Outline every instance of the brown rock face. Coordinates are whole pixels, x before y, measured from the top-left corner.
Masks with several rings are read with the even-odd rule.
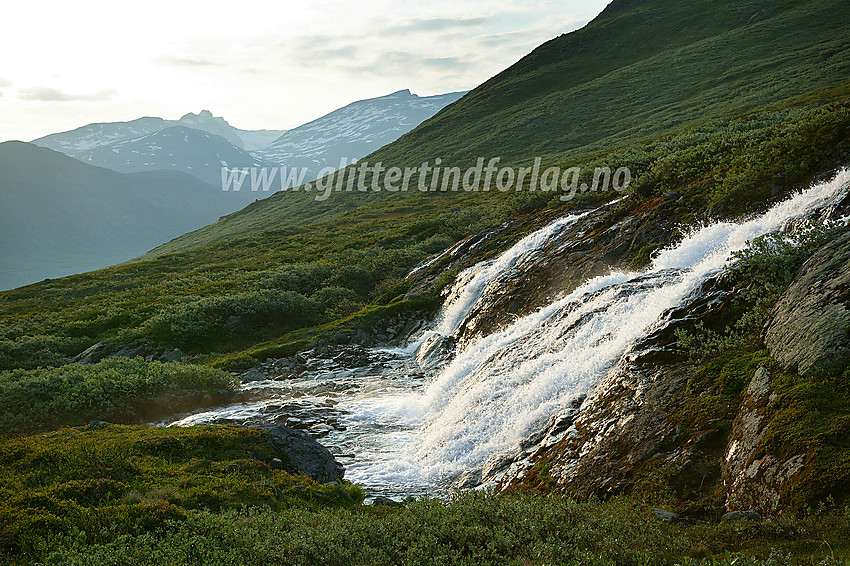
[[[791,285],[774,308],[764,333],[764,341],[771,355],[787,369],[795,370],[802,375],[840,369],[850,363],[850,234],[846,234],[824,246],[804,264]]]
[[[780,509],[784,505],[782,496],[796,480],[795,476],[802,470],[806,461],[806,454],[802,453],[781,459],[762,451],[762,442],[771,424],[770,405],[776,396],[771,387],[769,370],[761,366],[755,373],[751,380],[734,423],[732,432],[722,465],[724,483],[726,487],[727,508],[731,510],[756,509],[763,513],[771,513]]]

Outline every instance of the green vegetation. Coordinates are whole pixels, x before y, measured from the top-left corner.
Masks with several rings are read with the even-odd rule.
[[[760,367],[769,368],[771,375],[772,398],[761,414],[770,423],[757,446],[758,458],[770,455],[783,461],[800,454],[804,455],[803,472],[789,491],[781,495],[787,508],[801,510],[810,502],[831,499],[845,502],[850,481],[850,372],[802,376],[784,370],[764,351],[760,333],[772,308],[805,261],[823,245],[848,229],[843,226],[807,226],[789,235],[768,235],[754,240],[748,248],[737,254],[737,262],[726,270],[726,283],[740,292],[722,317],[726,325],[711,329],[700,323],[692,330],[676,329],[679,348],[696,363],[682,406],[672,416],[685,438],[709,437],[701,459],[693,465],[691,477],[668,477],[660,470],[644,470],[645,476],[637,485],[646,487],[643,497],[665,493],[657,485],[667,485],[666,493],[679,500],[690,512],[716,514],[725,501],[718,469],[744,394],[755,371]]]
[[[159,428],[97,424],[61,429],[49,434],[0,441],[0,563],[89,564],[416,564],[675,564],[684,558],[720,557],[722,564],[742,563],[729,552],[742,552],[753,565],[773,554],[773,564],[810,564],[828,557],[850,557],[850,509],[822,507],[779,522],[696,525],[662,523],[637,499],[578,502],[556,495],[516,492],[498,496],[478,492],[459,495],[447,501],[410,499],[400,507],[362,506],[363,491],[351,484],[319,484],[269,464],[278,454],[256,429],[228,427]]]
[[[480,248],[481,257],[507,245],[551,216],[611,199],[611,195],[588,193],[568,203],[560,202],[558,193],[411,194],[353,211],[343,217],[296,228],[279,228],[189,251],[171,254],[0,293],[0,369],[54,367],[96,342],[105,341],[113,350],[125,345],[150,344],[161,351],[179,346],[197,361],[230,367],[247,367],[269,355],[290,354],[321,335],[376,320],[372,314],[404,294],[410,286],[403,278],[417,263],[466,236],[508,221],[511,225],[492,246]],[[656,207],[657,214],[674,215],[683,225],[701,221],[711,214],[745,214],[763,208],[769,200],[810,182],[813,177],[850,156],[850,101],[845,90],[831,90],[816,99],[840,95],[839,101],[826,104],[800,101],[776,108],[587,156],[586,166],[626,164],[636,172],[631,196],[610,218],[611,223],[676,190],[684,197],[672,205]],[[452,279],[446,275],[418,302],[407,299],[393,305],[393,312],[436,306],[440,289]],[[652,249],[669,242],[649,241],[635,263],[646,262]],[[430,272],[441,275],[444,264],[433,265]]]
[[[675,329],[679,348],[693,359],[703,359],[714,354],[738,348],[761,348],[761,331],[767,321],[769,313],[805,261],[823,245],[847,230],[845,225],[805,225],[792,234],[768,234],[753,240],[746,249],[736,254],[735,261],[727,270],[725,275],[727,284],[742,291],[738,293],[724,319],[732,321],[721,329],[708,329],[701,320],[692,331],[681,328]]]
[[[213,396],[233,391],[237,385],[233,377],[223,371],[204,366],[173,363],[147,362],[142,359],[114,358],[91,365],[70,364],[55,368],[32,370],[16,370],[0,372],[0,430],[5,434],[15,434],[81,424],[94,420],[140,421],[154,416],[160,408],[157,403],[167,396],[196,404],[209,403]]]
[[[0,559],[27,561],[41,559],[59,535],[70,535],[74,541],[89,544],[106,543],[119,534],[130,535],[171,530],[187,518],[190,511],[202,509],[214,512],[258,506],[277,511],[290,508],[313,509],[356,505],[363,499],[363,491],[349,484],[321,484],[270,466],[272,459],[282,457],[257,429],[226,427],[161,428],[120,426],[94,423],[90,426],[58,430],[49,434],[0,442]]]
[[[219,564],[336,564],[340,565],[405,564],[486,564],[655,565],[692,564],[789,566],[815,563],[832,566],[848,556],[849,513],[842,509],[826,509],[794,521],[772,524],[670,525],[655,518],[648,508],[627,499],[579,503],[568,499],[516,493],[499,497],[472,492],[444,502],[433,500],[407,501],[402,507],[344,506],[316,511],[300,503],[277,510],[262,507],[222,511],[186,511],[186,516],[162,521],[159,528],[143,528],[130,535],[112,523],[96,537],[80,530],[58,535],[33,555],[49,565],[130,564],[138,565]]]
[[[803,564],[849,556],[850,512],[838,507],[759,524],[672,525],[659,522],[643,504],[677,502],[682,510],[716,518],[720,505],[718,462],[749,379],[760,365],[772,368],[777,397],[771,408],[774,426],[761,444],[766,454],[808,448],[807,479],[791,497],[796,503],[831,495],[850,478],[847,375],[804,378],[779,372],[763,351],[757,329],[803,259],[828,235],[816,234],[794,246],[772,237],[757,241],[729,275],[732,284],[750,293],[723,322],[677,335],[695,367],[682,408],[673,415],[684,439],[708,435],[705,457],[676,478],[659,466],[636,470],[634,499],[577,503],[559,496],[515,492],[497,497],[473,492],[450,501],[409,501],[401,507],[361,506],[362,492],[351,485],[319,485],[269,466],[272,450],[256,431],[223,427],[182,430],[93,424],[36,436],[0,439],[0,553],[11,563],[88,564],[279,563],[312,564],[466,563],[665,564],[705,558],[717,564],[790,564],[789,551]],[[559,193],[336,193],[322,204],[304,190],[276,194],[214,224],[168,243],[135,262],[0,293],[0,437],[101,420],[138,423],[165,398],[204,402],[232,387],[232,377],[216,368],[248,368],[269,356],[290,355],[333,333],[377,325],[383,318],[433,309],[459,266],[440,261],[428,268],[435,285],[414,295],[406,274],[418,263],[470,235],[504,224],[495,241],[475,249],[468,262],[488,257],[552,217],[611,200],[612,194],[586,193],[564,204]],[[641,210],[683,226],[756,212],[850,159],[850,49],[846,0],[692,2],[619,0],[582,31],[555,38],[368,160],[409,167],[439,158],[462,167],[478,156],[502,156],[502,165],[527,166],[538,155],[550,166],[631,167],[632,191],[605,219],[609,226]],[[67,365],[71,358],[96,343],[103,354],[142,344],[159,353],[179,346],[194,365],[109,359],[90,366]],[[641,268],[674,234],[649,233],[625,262]],[[724,554],[744,550],[747,559]]]

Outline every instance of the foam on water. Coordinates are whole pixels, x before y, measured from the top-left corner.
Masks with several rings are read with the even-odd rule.
[[[755,237],[778,230],[822,206],[850,182],[850,173],[842,171],[835,180],[815,186],[777,205],[764,214],[739,224],[724,221],[695,230],[678,244],[662,251],[643,273],[617,272],[590,280],[565,297],[466,347],[434,380],[425,391],[402,399],[385,399],[369,418],[398,419],[408,431],[392,450],[392,459],[372,460],[372,466],[361,466],[350,477],[355,481],[394,483],[438,483],[470,469],[480,468],[489,458],[510,449],[543,425],[550,416],[581,394],[586,394],[605,377],[635,341],[651,332],[666,310],[680,305],[696,293],[702,283],[726,264]],[[492,277],[493,270],[506,269],[547,241],[543,234],[534,233],[494,263],[479,267],[468,279],[463,290],[448,302],[440,330],[451,331],[460,324]],[[558,222],[574,222],[577,218],[568,218]]]
[[[590,211],[583,213],[568,215],[524,237],[492,262],[482,262],[471,267],[460,274],[457,282],[450,292],[440,317],[436,332],[443,335],[450,336],[459,328],[472,308],[481,297],[487,287],[497,283],[501,275],[521,266],[543,247],[549,240],[567,226],[588,215]]]

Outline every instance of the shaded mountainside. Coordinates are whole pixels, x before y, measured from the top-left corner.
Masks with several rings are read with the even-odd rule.
[[[716,2],[680,3],[666,0],[638,2],[616,1],[584,28],[551,40],[392,144],[367,157],[370,162],[382,161],[384,165],[413,166],[441,157],[445,165],[473,164],[476,157],[502,157],[502,164],[529,164],[536,155],[544,158],[544,163],[575,165],[593,152],[656,136],[676,128],[725,119],[848,79],[850,72],[850,43],[841,23],[850,15],[850,8],[843,0]],[[291,223],[333,218],[352,209],[387,197],[391,193],[335,194],[325,202],[317,203],[312,193],[279,193],[198,232],[186,235],[156,251],[156,255],[185,250]]]
[[[110,170],[90,166],[51,150],[20,142],[0,143],[0,223],[4,227],[0,236],[0,288],[9,288],[51,277],[57,277],[103,267],[124,261],[187,230],[210,222],[228,210],[229,204],[219,190],[188,175],[163,171],[123,175]]]

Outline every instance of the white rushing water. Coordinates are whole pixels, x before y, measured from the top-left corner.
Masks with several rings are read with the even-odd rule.
[[[331,425],[321,441],[343,457],[347,479],[389,496],[432,492],[465,471],[481,468],[491,458],[513,449],[577,397],[591,392],[611,371],[634,343],[655,329],[665,312],[690,300],[706,280],[720,270],[754,238],[778,230],[824,206],[850,185],[850,172],[843,171],[832,181],[817,185],[771,208],[764,214],[742,223],[722,222],[696,229],[678,244],[660,252],[644,272],[615,272],[589,280],[566,296],[465,347],[447,365],[425,381],[414,369],[413,349],[372,349],[355,370],[343,361],[323,361],[304,376],[290,381],[255,384],[257,395],[239,403],[184,418],[174,424],[196,424],[206,422],[285,422],[295,414],[313,429],[311,418],[324,410]],[[447,299],[436,332],[449,336],[458,330],[478,301],[487,300],[507,275],[530,261],[546,261],[540,254],[563,228],[584,218],[585,213],[564,217],[522,239],[494,261],[482,263],[462,273]]]
[[[551,415],[598,384],[637,340],[651,332],[664,313],[691,298],[702,283],[725,266],[753,238],[782,229],[787,224],[823,206],[850,183],[850,173],[843,171],[833,181],[817,185],[777,205],[764,214],[743,223],[721,222],[697,229],[678,244],[661,252],[643,273],[616,272],[590,280],[565,297],[468,346],[421,392],[404,399],[387,399],[383,410],[397,418],[406,417],[412,431],[400,450],[394,450],[393,460],[357,469],[354,476],[366,483],[439,483],[468,470],[479,468],[490,458],[511,449],[541,427]],[[473,278],[466,284],[481,288],[488,283]],[[448,330],[459,326],[462,320],[444,328]],[[468,313],[471,306],[464,305],[460,310]],[[454,310],[456,303],[449,302],[448,310]]]
[[[590,211],[569,215],[554,222],[524,237],[493,261],[480,262],[458,275],[457,282],[452,288],[443,307],[437,327],[435,331],[439,334],[450,336],[458,329],[477,302],[488,289],[497,285],[502,275],[521,267],[539,253],[542,247],[563,229],[588,215]]]

